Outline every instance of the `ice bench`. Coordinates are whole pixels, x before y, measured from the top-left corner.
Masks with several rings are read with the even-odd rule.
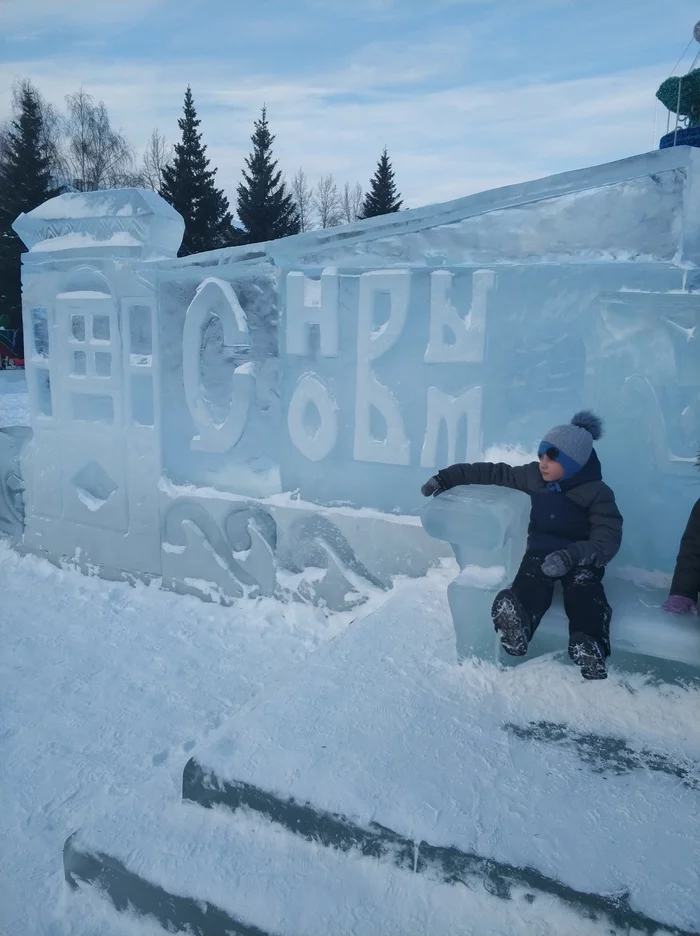
[[[451,544],[461,571],[448,587],[448,598],[456,635],[457,655],[460,660],[470,655],[508,665],[514,665],[542,654],[566,648],[567,623],[558,585],[552,607],[540,624],[525,658],[515,658],[503,653],[489,614],[496,593],[512,581],[525,548],[529,504],[527,498],[517,491],[485,487],[462,487],[432,498],[423,509],[422,520],[425,530],[433,537]],[[638,584],[622,578],[613,565],[605,578],[606,592],[614,613],[611,625],[612,651],[611,662],[626,670],[652,672],[663,679],[700,678],[700,621],[692,616],[670,616],[659,608],[667,593],[661,589]]]

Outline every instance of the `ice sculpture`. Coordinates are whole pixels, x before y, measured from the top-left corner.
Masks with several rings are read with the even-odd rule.
[[[470,487],[460,487],[428,501],[423,510],[423,524],[429,535],[451,543],[460,568],[460,575],[448,585],[448,598],[455,629],[458,660],[471,655],[495,661],[501,658],[500,645],[491,620],[491,606],[498,591],[508,584],[525,548],[527,521],[526,503],[521,493],[505,489]]]
[[[55,253],[59,251],[82,251],[78,256],[92,254],[96,250],[106,250],[112,255],[152,260],[175,256],[180,245],[185,226],[180,215],[156,193],[150,190],[116,189],[81,194],[73,193],[59,196],[18,217],[12,226],[32,253]]]
[[[507,448],[532,452],[543,431],[583,406],[598,409],[608,425],[598,452],[627,524],[617,574],[668,576],[690,507],[700,492],[693,461],[700,436],[700,363],[696,333],[700,284],[700,152],[681,146],[623,161],[270,243],[176,259],[183,221],[156,195],[135,190],[62,195],[17,220],[16,229],[30,249],[23,259],[23,298],[33,438],[22,465],[26,487],[25,548],[99,569],[103,574],[160,576],[170,586],[222,601],[243,594],[284,594],[293,578],[296,597],[343,608],[398,573],[419,574],[452,548],[420,527],[420,483],[439,466]],[[469,495],[470,524],[485,513],[483,532],[503,547],[520,520],[480,492],[481,505]],[[494,546],[487,565],[511,571]],[[449,534],[460,550],[485,548]]]

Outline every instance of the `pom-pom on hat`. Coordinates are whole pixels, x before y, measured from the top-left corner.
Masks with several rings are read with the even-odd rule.
[[[569,478],[576,474],[588,461],[591,455],[593,447],[593,442],[601,437],[603,433],[603,421],[591,411],[582,411],[575,414],[568,425],[556,426],[546,434],[538,449],[538,455],[547,454],[549,449],[555,448],[559,451],[555,460],[561,464],[564,469],[564,478]]]

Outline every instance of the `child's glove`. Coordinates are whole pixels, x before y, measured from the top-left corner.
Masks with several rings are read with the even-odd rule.
[[[433,475],[421,488],[421,493],[426,497],[435,496],[445,491],[446,489],[443,482],[438,475]]]
[[[687,597],[676,595],[672,595],[662,604],[662,609],[668,613],[675,614],[682,614],[689,613],[694,615],[698,615],[698,609],[695,601]]]
[[[565,548],[551,553],[546,556],[541,566],[542,571],[549,577],[556,578],[563,577],[573,566],[573,560]]]

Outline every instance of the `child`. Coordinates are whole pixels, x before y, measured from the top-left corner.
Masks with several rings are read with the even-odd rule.
[[[678,614],[690,613],[694,615],[698,614],[697,601],[700,588],[700,500],[698,500],[692,510],[684,533],[681,540],[669,597],[663,605],[663,609],[669,613]]]
[[[592,444],[602,435],[602,421],[591,412],[585,411],[575,415],[569,425],[558,426],[547,433],[538,450],[540,461],[517,467],[490,463],[456,464],[440,471],[426,482],[421,489],[424,496],[435,496],[457,485],[468,484],[497,485],[516,489],[528,494],[532,501],[526,552],[512,585],[497,595],[492,610],[494,624],[506,652],[515,656],[525,655],[530,639],[552,601],[555,580],[562,580],[564,604],[569,623],[569,655],[580,668],[584,679],[603,679],[607,677],[605,660],[610,654],[609,629],[611,613],[602,584],[605,566],[619,550],[622,532],[622,518],[617,508],[612,490],[602,481],[601,466]]]

